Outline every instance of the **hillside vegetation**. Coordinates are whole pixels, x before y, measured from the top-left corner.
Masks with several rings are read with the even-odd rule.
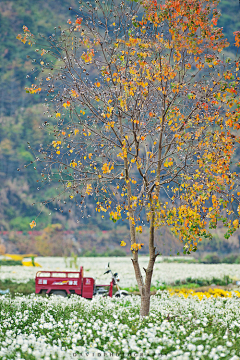
[[[20,0],[9,1],[0,0],[0,30],[1,34],[0,53],[0,184],[0,232],[8,231],[2,238],[5,242],[9,239],[14,242],[22,236],[10,231],[22,231],[24,235],[29,229],[29,222],[37,216],[38,230],[43,230],[47,225],[60,223],[63,230],[71,230],[75,232],[93,230],[97,233],[104,231],[114,237],[114,246],[128,235],[127,229],[125,225],[114,224],[109,220],[103,222],[100,216],[96,214],[95,207],[93,203],[83,218],[78,216],[77,210],[74,206],[70,208],[68,202],[62,214],[56,210],[55,203],[50,203],[48,207],[43,207],[40,202],[54,197],[57,193],[55,185],[40,187],[37,182],[40,177],[41,169],[39,165],[35,170],[34,165],[24,168],[34,160],[34,154],[29,151],[27,142],[31,140],[31,146],[37,150],[40,144],[46,142],[47,133],[38,128],[46,120],[43,107],[44,99],[43,95],[31,96],[24,91],[25,86],[30,86],[36,73],[28,78],[27,74],[31,73],[32,61],[36,55],[33,48],[19,42],[16,38],[17,34],[22,32],[22,26],[26,25],[35,34],[41,33],[48,36],[54,31],[54,27],[59,25],[66,26],[68,18],[73,17],[68,10],[70,5],[77,10],[79,3],[75,0],[52,0],[45,2],[40,1]],[[218,24],[223,30],[230,42],[229,53],[233,53],[233,32],[240,29],[239,4],[237,0],[230,1],[222,0],[219,6],[223,15]],[[164,243],[169,244],[162,248],[163,253],[178,251],[181,247],[176,239],[168,232],[164,230]],[[85,248],[90,249],[97,240],[96,236],[81,236]],[[98,241],[97,248],[102,246],[104,252],[107,248],[107,242],[100,237],[104,242]],[[16,244],[9,247],[18,252],[21,246]],[[238,246],[236,239],[234,247]],[[34,235],[28,234],[29,238]],[[25,251],[36,251],[29,249]]]

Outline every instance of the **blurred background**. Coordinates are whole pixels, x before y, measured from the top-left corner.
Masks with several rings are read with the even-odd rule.
[[[102,220],[101,216],[96,213],[94,203],[90,204],[84,218],[77,211],[74,205],[69,213],[69,203],[62,214],[54,210],[54,202],[45,208],[41,208],[41,202],[56,195],[55,185],[40,187],[37,182],[40,176],[40,168],[34,171],[34,165],[23,168],[34,160],[34,155],[28,148],[27,142],[31,140],[31,146],[36,149],[43,143],[47,141],[45,132],[38,127],[46,120],[43,114],[44,94],[31,95],[26,93],[24,88],[31,85],[33,79],[26,77],[32,68],[32,62],[26,56],[35,57],[34,48],[20,42],[15,38],[22,30],[23,25],[27,26],[33,34],[41,33],[47,36],[51,35],[56,27],[60,25],[65,27],[69,18],[73,18],[74,14],[70,14],[69,7],[78,10],[78,2],[74,0],[54,0],[42,1],[20,0],[8,1],[0,0],[0,30],[1,34],[0,51],[0,199],[0,254],[9,253],[21,254],[26,253],[33,253],[42,256],[69,256],[73,254],[84,256],[121,256],[130,255],[130,246],[127,223],[114,223],[109,220]],[[228,240],[224,239],[224,230],[220,228],[214,232],[213,241],[203,241],[195,255],[207,262],[218,262],[222,261],[239,262],[240,231],[236,232],[233,237]],[[230,44],[226,55],[235,56],[233,32],[240,30],[240,12],[238,0],[221,0],[219,5],[222,15],[218,24],[223,30]],[[175,255],[182,250],[182,246],[179,242],[168,230],[163,228],[157,231],[157,249],[164,255]],[[147,253],[147,229],[144,228],[143,233],[139,235],[139,240],[146,245],[141,249],[142,254]],[[37,216],[37,226],[35,231],[31,231],[29,224]],[[119,246],[122,240],[128,243],[124,249]]]

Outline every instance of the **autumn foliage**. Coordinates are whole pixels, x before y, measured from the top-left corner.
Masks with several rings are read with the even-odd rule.
[[[104,2],[96,1],[96,5],[81,5],[76,20],[68,20],[69,28],[50,38],[44,50],[47,55],[52,54],[52,61],[44,62],[41,57],[43,74],[39,85],[33,86],[31,91],[46,89],[49,101],[47,111],[51,119],[46,125],[55,137],[47,149],[40,148],[41,160],[47,164],[42,176],[53,181],[55,176],[63,186],[63,190],[82,212],[90,197],[95,199],[96,211],[116,221],[125,219],[129,221],[131,248],[136,277],[142,297],[142,315],[148,314],[151,278],[157,253],[154,244],[154,228],[167,225],[183,242],[184,254],[196,251],[198,242],[204,237],[211,237],[209,230],[222,222],[226,228],[226,238],[238,228],[240,211],[239,202],[237,163],[235,155],[239,141],[238,137],[240,110],[239,85],[239,58],[232,60],[222,54],[228,43],[217,23],[219,15],[216,0],[168,0],[159,5],[157,1],[127,2],[120,5],[112,0]],[[138,243],[137,234],[145,224],[144,217],[149,225],[149,245],[150,261],[143,280],[138,261],[138,253],[143,245]],[[235,46],[240,46],[240,33],[235,31]]]

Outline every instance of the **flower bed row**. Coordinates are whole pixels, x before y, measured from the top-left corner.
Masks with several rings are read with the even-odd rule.
[[[188,296],[172,294],[166,291],[162,291],[151,297],[151,309],[149,317],[143,319],[139,319],[140,296],[129,296],[122,300],[97,297],[91,301],[75,296],[69,299],[52,297],[48,298],[37,297],[33,295],[16,297],[12,299],[4,296],[0,298],[1,313],[0,320],[0,359],[6,360],[15,359],[33,360],[43,359],[47,360],[58,359],[152,359],[225,359],[238,360],[240,355],[240,325],[239,294],[232,293],[231,297],[203,296],[201,300],[196,296]]]

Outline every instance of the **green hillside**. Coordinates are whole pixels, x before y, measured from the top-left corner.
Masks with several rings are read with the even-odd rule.
[[[34,165],[24,168],[24,166],[34,160],[33,154],[29,151],[27,142],[31,140],[31,145],[37,150],[40,144],[45,142],[45,133],[38,128],[46,119],[43,114],[44,96],[40,95],[31,96],[24,91],[25,86],[30,86],[34,79],[35,73],[29,78],[25,76],[31,72],[32,66],[31,58],[34,59],[35,54],[34,49],[19,42],[16,38],[17,34],[22,32],[22,26],[26,25],[34,34],[41,33],[49,36],[54,30],[54,26],[65,25],[70,16],[69,5],[77,10],[79,3],[75,0],[57,0],[41,1],[19,0],[9,1],[0,0],[0,30],[1,34],[0,51],[0,177],[0,231],[9,231],[13,230],[28,231],[30,221],[37,216],[38,230],[45,228],[48,224],[61,223],[65,230],[83,228],[92,229],[94,225],[96,229],[114,231],[117,226],[110,221],[102,222],[101,217],[96,215],[95,208],[92,204],[87,214],[91,216],[78,218],[75,207],[69,208],[67,203],[63,213],[56,211],[54,203],[50,204],[48,208],[42,206],[40,202],[53,197],[56,193],[55,185],[41,188],[36,181],[40,176],[41,168],[34,169]],[[229,52],[233,52],[233,32],[240,29],[240,10],[238,0],[221,0],[220,5],[222,16],[218,24],[223,30],[230,42]],[[36,204],[33,208],[32,203]]]
[[[32,61],[26,57],[34,58],[35,54],[34,49],[19,43],[15,36],[22,31],[22,26],[26,25],[36,34],[40,33],[50,35],[56,25],[65,25],[69,15],[69,6],[77,7],[77,1],[57,0],[45,2],[25,0],[14,1],[0,1],[0,25],[1,37],[0,52],[1,56],[0,67],[1,98],[0,103],[0,176],[1,180],[0,187],[1,194],[0,225],[0,230],[29,230],[29,220],[36,216],[42,210],[38,202],[54,195],[54,189],[48,188],[37,190],[37,182],[39,168],[36,172],[32,166],[24,170],[24,166],[34,160],[33,155],[28,149],[27,141],[31,141],[34,148],[38,147],[40,143],[44,142],[44,133],[38,129],[40,124],[46,120],[43,115],[43,96],[30,96],[24,90],[25,86],[30,86],[35,74],[30,79],[26,78],[27,73],[31,73]],[[39,224],[40,228],[53,221],[63,222],[63,217],[49,217],[50,211],[43,211],[39,217]],[[37,205],[34,211],[31,205],[34,201]],[[18,167],[22,170],[17,171]]]

